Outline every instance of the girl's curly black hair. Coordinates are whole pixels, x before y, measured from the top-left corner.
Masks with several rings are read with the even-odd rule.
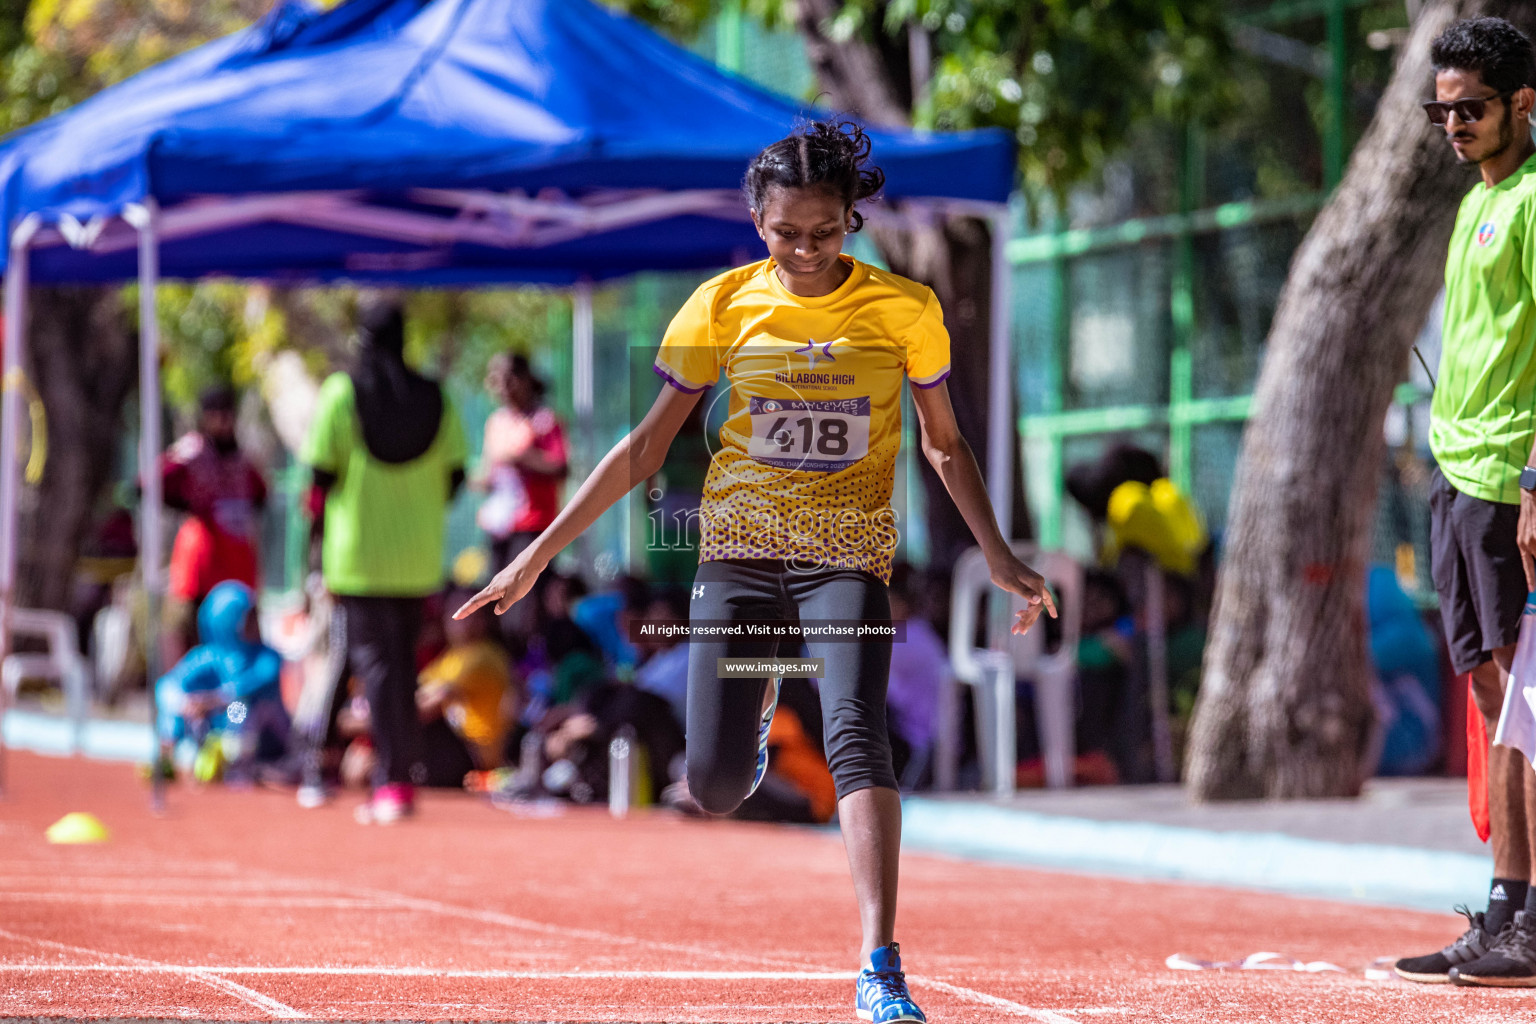
[[[810,121],[797,127],[791,135],[767,147],[752,160],[743,182],[743,191],[752,210],[761,217],[769,187],[792,189],[820,188],[837,197],[850,209],[856,202],[876,197],[885,183],[885,173],[869,163],[872,142],[861,126],[851,121]],[[863,217],[852,209],[850,231],[855,232],[862,228]]]

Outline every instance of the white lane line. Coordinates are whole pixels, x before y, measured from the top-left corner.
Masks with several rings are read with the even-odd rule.
[[[373,977],[508,980],[577,980],[778,981],[853,981],[856,972],[766,971],[625,971],[603,970],[543,971],[480,969],[441,969],[401,966],[273,966],[181,965],[152,963],[115,965],[27,963],[23,964],[0,964],[0,973],[85,973],[102,972],[148,974],[181,974],[199,972],[241,976],[309,976],[332,977],[361,976]]]
[[[550,924],[495,911],[471,908],[384,890],[328,885],[320,880],[276,878],[270,880],[246,878],[241,881],[241,888],[258,888],[263,885],[302,887],[302,892],[327,891],[342,895],[326,898],[280,897],[237,899],[215,890],[178,898],[148,893],[142,896],[132,893],[8,893],[0,890],[0,903],[9,900],[60,902],[138,903],[144,905],[238,905],[283,907],[411,911],[453,917],[569,939],[632,946],[690,956],[701,956],[734,963],[745,961],[800,970],[815,967],[803,961],[744,953],[730,953],[712,947],[635,938],[603,931]],[[200,885],[227,888],[220,883],[211,880]]]
[[[594,930],[555,925],[493,911],[462,907],[434,900],[407,896],[389,891],[363,888],[349,890],[355,895],[390,901],[400,907],[567,938],[643,947],[648,949],[729,961],[747,960],[797,970],[815,969],[805,962],[750,953],[732,953],[709,947],[644,939]]]
[[[307,1015],[269,996],[199,968],[182,967],[131,955],[90,949],[0,929],[0,937],[27,942],[64,951],[88,956],[98,959],[115,959],[126,962],[112,965],[100,964],[94,965],[101,970],[146,969],[158,972],[173,973],[196,980],[281,1019],[308,1019]]]
[[[241,865],[231,861],[209,860],[136,860],[126,856],[117,859],[110,865],[92,864],[99,869],[121,872],[125,877],[143,877],[155,871],[182,872],[199,875],[243,875]],[[0,871],[32,871],[49,872],[56,876],[60,868],[54,857],[69,857],[68,848],[50,847],[48,857],[25,859],[0,858]]]
[[[212,906],[265,907],[301,909],[399,910],[393,903],[374,899],[335,897],[281,896],[250,896],[238,894],[160,895],[149,893],[99,893],[9,892],[0,891],[0,902],[46,902],[102,904],[165,905],[193,909]]]
[[[462,907],[434,900],[412,897],[386,890],[355,888],[348,891],[357,895],[392,901],[403,907],[563,937],[643,947],[647,949],[732,961],[751,959],[756,963],[793,969],[796,977],[819,974],[815,965],[779,957],[730,953],[707,947],[653,941],[588,929],[579,929],[544,923],[497,912]],[[966,1001],[995,1008],[1045,1024],[1080,1024],[1080,1022],[1048,1010],[1038,1009],[962,986],[930,979],[923,979],[929,986]],[[850,981],[857,975],[850,973],[836,975]],[[598,977],[594,974],[576,974],[580,976]],[[643,974],[637,977],[653,977],[657,975]]]
[[[855,973],[816,971],[802,960],[742,953],[734,954],[709,947],[655,941],[596,930],[556,925],[494,911],[471,908],[372,888],[342,888],[360,901],[347,907],[383,910],[393,908],[420,911],[566,938],[632,946],[727,961],[750,959],[759,963],[794,969],[784,972],[521,972],[488,974],[484,977],[532,980],[542,978],[632,978],[639,979],[673,977],[701,980],[707,976],[769,980],[812,980],[820,978],[853,980]],[[914,980],[966,1001],[998,1009],[1045,1024],[1080,1024],[1074,1020],[1049,1010],[1039,1009],[958,985],[914,976]],[[324,880],[271,876],[270,883],[333,889]],[[479,977],[475,972],[448,973],[427,970],[424,976]],[[360,974],[377,973],[373,968],[350,969]],[[245,884],[261,884],[247,874]],[[228,974],[237,969],[220,969]]]
[[[965,1000],[988,1006],[1045,1024],[1080,1024],[1073,1019],[1052,1011],[1032,1007],[965,987],[920,976],[912,976],[911,980],[917,984],[933,988]]]
[[[850,982],[857,977],[853,971],[729,971],[679,970],[633,971],[613,970],[567,971],[439,969],[426,967],[349,965],[307,966],[178,965],[146,963],[131,965],[74,964],[0,964],[0,973],[62,973],[119,972],[123,973],[258,976],[377,977],[451,979],[514,980],[784,981]],[[914,975],[913,982],[977,1004],[984,1005],[1045,1024],[1078,1024],[1076,1020],[1051,1011],[1034,1008],[969,988]]]
[[[273,880],[234,878],[223,876],[187,876],[155,878],[140,876],[88,876],[68,875],[71,888],[78,890],[112,889],[122,891],[152,890],[162,892],[189,889],[201,892],[213,887],[220,891],[252,891],[271,892],[279,890],[330,893],[337,889],[336,885],[317,885],[305,882],[293,883]],[[48,872],[30,875],[0,875],[0,890],[33,886],[43,883],[56,883],[61,879],[60,871],[56,868]],[[90,893],[80,892],[82,898],[87,898]]]

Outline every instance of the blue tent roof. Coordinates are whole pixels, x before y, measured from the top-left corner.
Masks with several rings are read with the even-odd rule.
[[[129,204],[153,197],[166,216],[161,273],[172,278],[213,274],[322,280],[344,277],[424,284],[470,284],[514,280],[559,282],[652,269],[720,266],[762,249],[733,196],[749,158],[811,111],[715,67],[620,14],[587,0],[354,0],[324,14],[290,1],[250,28],[154,67],[0,143],[0,187],[6,224],[30,213],[66,226],[116,216]],[[1002,131],[939,135],[877,130],[873,149],[892,201],[921,197],[1002,202],[1013,181],[1013,147]],[[45,245],[33,257],[34,280],[113,280],[134,275],[136,256],[121,226],[106,226],[89,249]],[[645,199],[650,190],[721,190],[717,208],[657,209],[646,220],[585,221],[579,210]],[[519,219],[521,207],[475,202],[471,192],[566,204],[569,223]],[[303,192],[319,212],[300,202],[261,205],[262,197]]]

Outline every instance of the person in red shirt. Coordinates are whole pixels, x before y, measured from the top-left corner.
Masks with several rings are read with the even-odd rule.
[[[227,387],[208,389],[201,397],[197,428],[178,439],[161,458],[163,500],[167,507],[187,514],[173,543],[170,566],[164,651],[167,664],[174,664],[196,643],[195,626],[199,605],[216,584],[235,579],[253,589],[258,586],[257,538],[258,518],[267,498],[267,487],[258,469],[240,452],[235,433],[235,393]]]
[[[485,386],[501,403],[486,421],[482,451],[480,486],[488,492],[476,519],[490,540],[492,565],[508,564],[553,522],[560,509],[560,487],[568,472],[568,453],[564,428],[552,410],[543,405],[545,383],[533,374],[526,355],[500,352],[489,361]],[[533,625],[527,621],[504,622],[506,626],[525,635]]]

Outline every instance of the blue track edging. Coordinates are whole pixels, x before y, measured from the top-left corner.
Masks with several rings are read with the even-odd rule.
[[[1460,853],[1388,845],[1329,842],[1274,833],[1206,830],[1133,821],[1107,821],[1042,814],[975,802],[910,798],[903,801],[903,845],[908,849],[1011,864],[1141,878],[1167,879],[1443,911],[1458,903],[1479,907],[1486,898],[1491,865],[1487,858]]]
[[[79,752],[83,756],[101,760],[149,763],[152,759],[153,742],[148,724],[107,720],[87,720],[84,724]],[[75,753],[73,724],[66,718],[20,710],[8,710],[3,717],[3,733],[5,745],[9,748],[56,756],[66,756]]]

